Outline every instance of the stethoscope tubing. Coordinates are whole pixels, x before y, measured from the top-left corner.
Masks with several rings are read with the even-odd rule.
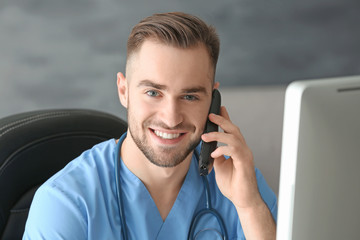
[[[120,223],[121,227],[121,235],[122,239],[127,240],[128,238],[124,209],[124,205],[122,199],[123,199],[121,195],[122,195],[122,191],[120,179],[120,166],[121,162],[120,157],[120,150],[121,146],[120,139],[116,147],[116,158],[115,169],[115,180],[117,188],[117,198],[119,210]]]
[[[207,176],[201,176],[204,186],[206,201],[205,208],[196,213],[192,220],[189,231],[188,235],[188,239],[193,239],[195,229],[201,217],[206,214],[210,214],[214,216],[217,220],[219,224],[221,231],[222,239],[227,240],[228,238],[227,233],[223,219],[220,215],[216,210],[212,208],[211,201],[210,191]],[[126,226],[126,222],[124,209],[121,183],[120,180],[120,168],[121,163],[120,154],[121,142],[119,141],[116,147],[115,168],[114,175],[115,173],[115,181],[117,192],[117,200],[119,208],[119,213],[121,229],[121,236],[123,240],[128,240],[128,235]],[[195,156],[199,160],[199,156],[196,150],[194,150]]]

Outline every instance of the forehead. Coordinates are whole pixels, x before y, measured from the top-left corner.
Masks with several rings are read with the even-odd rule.
[[[191,48],[184,49],[167,45],[153,41],[147,40],[142,45],[140,49],[131,56],[127,63],[127,78],[132,82],[136,82],[145,80],[149,80],[164,85],[175,88],[181,88],[195,86],[203,86],[211,90],[214,76],[214,72],[209,54],[205,46],[201,44]]]

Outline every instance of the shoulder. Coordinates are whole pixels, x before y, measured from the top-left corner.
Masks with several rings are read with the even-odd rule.
[[[90,204],[89,201],[96,201],[93,197],[97,197],[101,194],[106,196],[112,192],[112,186],[114,176],[113,172],[114,166],[114,161],[116,144],[114,139],[112,139],[98,144],[84,152],[78,157],[65,166],[65,167],[49,179],[42,185],[38,191],[43,189],[43,191],[49,191],[49,189],[53,189],[61,193],[74,201],[78,204]],[[100,194],[95,194],[94,191],[96,191]]]
[[[88,225],[93,223],[88,220],[89,213],[96,215],[96,219],[107,219],[97,211],[108,212],[103,210],[108,208],[106,198],[110,198],[115,190],[113,189],[112,184],[114,157],[114,153],[116,145],[114,139],[100,143],[85,152],[68,164],[61,170],[45,182],[37,191],[32,202],[26,226],[25,235],[33,237],[37,234],[47,236],[51,239],[58,239],[54,236],[59,233],[72,239],[81,239],[88,234]],[[59,219],[65,219],[65,221],[59,221]]]
[[[113,169],[114,159],[114,152],[116,145],[115,141],[116,140],[113,139],[100,143],[94,146],[90,149],[85,151],[79,156],[67,164],[63,169],[58,172],[44,183],[43,186],[61,187],[63,186],[69,189],[69,186],[76,187],[74,186],[83,187],[81,185],[89,184],[93,183],[94,179],[100,180],[104,180],[103,178],[109,177],[109,169]]]
[[[87,236],[87,225],[86,220],[78,206],[71,198],[56,189],[46,185],[42,185],[38,190],[35,195],[31,205],[28,218],[26,224],[23,239],[59,239],[59,235],[69,239],[85,239]],[[65,220],[60,222],[59,219]]]

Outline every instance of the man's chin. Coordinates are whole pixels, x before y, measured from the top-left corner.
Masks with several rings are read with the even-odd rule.
[[[178,166],[180,164],[184,161],[200,142],[200,136],[198,141],[192,141],[188,138],[186,142],[188,145],[184,142],[176,144],[163,144],[149,141],[150,139],[145,138],[143,142],[138,140],[140,138],[134,138],[135,142],[140,150],[141,150],[147,159],[156,166],[169,168]]]
[[[147,156],[148,160],[155,165],[160,167],[169,168],[175,167],[182,163],[186,158],[188,155],[188,153],[185,157],[183,153],[168,151],[158,151],[156,155],[157,156]]]

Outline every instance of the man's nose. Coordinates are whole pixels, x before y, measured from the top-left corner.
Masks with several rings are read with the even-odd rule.
[[[181,104],[175,99],[168,99],[163,106],[163,109],[161,109],[161,116],[160,114],[161,119],[160,120],[166,124],[169,128],[173,128],[177,126],[184,121],[183,116],[181,108]]]

